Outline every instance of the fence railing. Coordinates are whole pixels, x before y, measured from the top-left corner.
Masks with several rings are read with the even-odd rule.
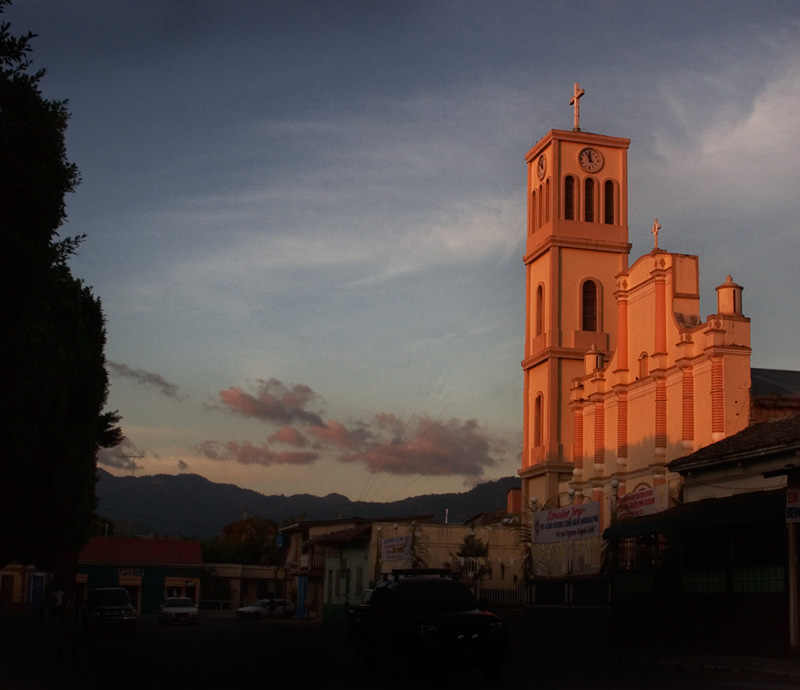
[[[525,585],[521,559],[514,559],[453,557],[451,564],[451,572],[460,580],[473,587],[476,597],[490,604],[502,604],[511,605],[528,603],[528,587]]]

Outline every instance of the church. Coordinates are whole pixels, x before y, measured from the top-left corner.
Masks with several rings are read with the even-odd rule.
[[[570,104],[574,110],[573,130],[550,130],[527,154],[526,318],[524,356],[524,431],[521,469],[523,504],[547,509],[593,502],[599,506],[601,528],[610,524],[609,506],[618,500],[649,512],[667,509],[677,500],[681,476],[668,470],[668,463],[748,427],[751,407],[750,321],[742,312],[742,289],[730,275],[720,274],[716,312],[703,320],[699,311],[699,257],[660,249],[658,219],[652,224],[653,249],[631,263],[628,221],[628,139],[586,132],[580,125],[580,100],[585,93],[576,83]]]
[[[637,643],[697,649],[776,653],[800,652],[800,507],[800,372],[751,368],[750,320],[743,314],[742,288],[726,273],[720,273],[714,314],[700,317],[699,257],[665,250],[659,244],[661,226],[656,218],[651,226],[652,250],[631,262],[628,221],[628,139],[590,133],[581,129],[579,105],[585,90],[574,84],[574,129],[549,131],[527,154],[526,305],[523,406],[522,500],[530,509],[530,538],[522,543],[533,593],[526,609],[526,635],[541,642],[570,637],[579,628],[584,644],[630,640],[630,622],[635,621]],[[740,635],[742,618],[760,635]]]

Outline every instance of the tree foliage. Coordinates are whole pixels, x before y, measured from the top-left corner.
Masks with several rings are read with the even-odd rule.
[[[487,558],[489,554],[489,546],[473,533],[469,533],[464,536],[461,545],[456,555],[463,558]]]
[[[118,414],[104,411],[109,386],[104,353],[106,334],[102,306],[90,289],[72,275],[67,263],[83,237],[60,238],[58,231],[65,219],[65,197],[79,182],[78,168],[66,158],[65,133],[69,116],[65,102],[44,99],[39,87],[45,71],[33,71],[29,56],[32,34],[14,37],[7,22],[0,24],[0,258],[3,368],[0,386],[0,413],[4,442],[0,465],[0,563],[17,560],[51,566],[65,553],[77,551],[90,535],[95,502],[96,454],[100,447],[111,447],[122,440]],[[11,1],[0,0],[0,14]]]
[[[225,526],[220,535],[213,540],[202,544],[204,562],[229,563],[237,563],[247,565],[258,565],[279,566],[285,562],[285,553],[276,547],[276,539],[280,526],[272,520],[258,517],[248,517]]]
[[[411,526],[409,551],[410,553],[410,564],[412,569],[423,569],[428,567],[430,561],[429,544],[429,538],[420,525],[415,520]]]

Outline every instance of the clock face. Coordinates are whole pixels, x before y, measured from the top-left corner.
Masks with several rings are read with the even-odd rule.
[[[579,155],[579,163],[584,170],[588,172],[597,172],[603,167],[604,161],[602,154],[598,151],[592,148],[584,148]]]
[[[544,154],[543,154],[538,158],[537,169],[538,176],[540,180],[544,178],[546,171],[546,162],[547,164],[546,158]]]

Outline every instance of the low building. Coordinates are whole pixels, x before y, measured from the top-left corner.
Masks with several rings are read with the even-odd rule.
[[[670,463],[669,470],[682,476],[684,503],[666,511],[619,522],[605,530],[607,563],[612,585],[611,614],[612,640],[629,638],[632,623],[638,641],[671,646],[757,653],[784,653],[800,650],[797,559],[800,512],[792,508],[791,496],[798,497],[800,484],[800,415],[753,424],[738,433]]]
[[[340,520],[298,523],[282,530],[290,539],[287,565],[296,581],[299,617],[330,622],[344,621],[348,607],[360,601],[365,591],[394,569],[427,567],[451,569],[456,575],[473,586],[479,598],[499,603],[519,602],[523,596],[522,560],[517,542],[517,531],[511,526],[499,524],[474,528],[468,525],[438,524],[429,522],[431,516],[407,516],[400,518],[385,518],[378,520],[355,518]],[[458,558],[457,554],[468,535],[476,537],[488,547],[488,557],[471,559]]]
[[[35,566],[12,562],[0,569],[0,613],[19,613],[27,611],[43,609],[49,604],[47,600],[48,574]]]
[[[363,569],[365,563],[374,563],[376,558],[374,547],[367,546],[363,554],[361,531],[366,529],[367,533],[371,533],[372,521],[357,517],[324,521],[304,521],[282,528],[281,533],[288,539],[286,565],[290,575],[294,579],[297,596],[297,617],[311,620],[322,620],[325,606],[326,578],[329,569],[332,573],[328,580],[334,588],[334,574],[347,582],[346,593],[342,594],[340,581],[338,588],[339,596],[355,601],[356,591],[360,591],[375,579],[374,574]],[[358,556],[352,556],[350,560],[340,558],[337,567],[329,567],[331,554],[341,551],[342,544],[350,545],[351,540],[357,544]],[[428,520],[431,516],[416,516],[395,520],[391,522],[412,522],[418,519]],[[328,549],[328,543],[340,544]]]
[[[234,611],[238,608],[261,599],[296,599],[293,579],[286,568],[282,566],[266,566],[220,563],[204,563],[203,596],[201,607],[207,610]]]
[[[122,538],[116,537],[92,537],[79,553],[76,580],[76,593],[78,601],[84,601],[88,588],[105,587],[123,587],[128,590],[134,605],[142,615],[157,614],[161,603],[168,596],[189,597],[198,604],[200,600],[200,581],[203,570],[200,542],[191,540]]]

